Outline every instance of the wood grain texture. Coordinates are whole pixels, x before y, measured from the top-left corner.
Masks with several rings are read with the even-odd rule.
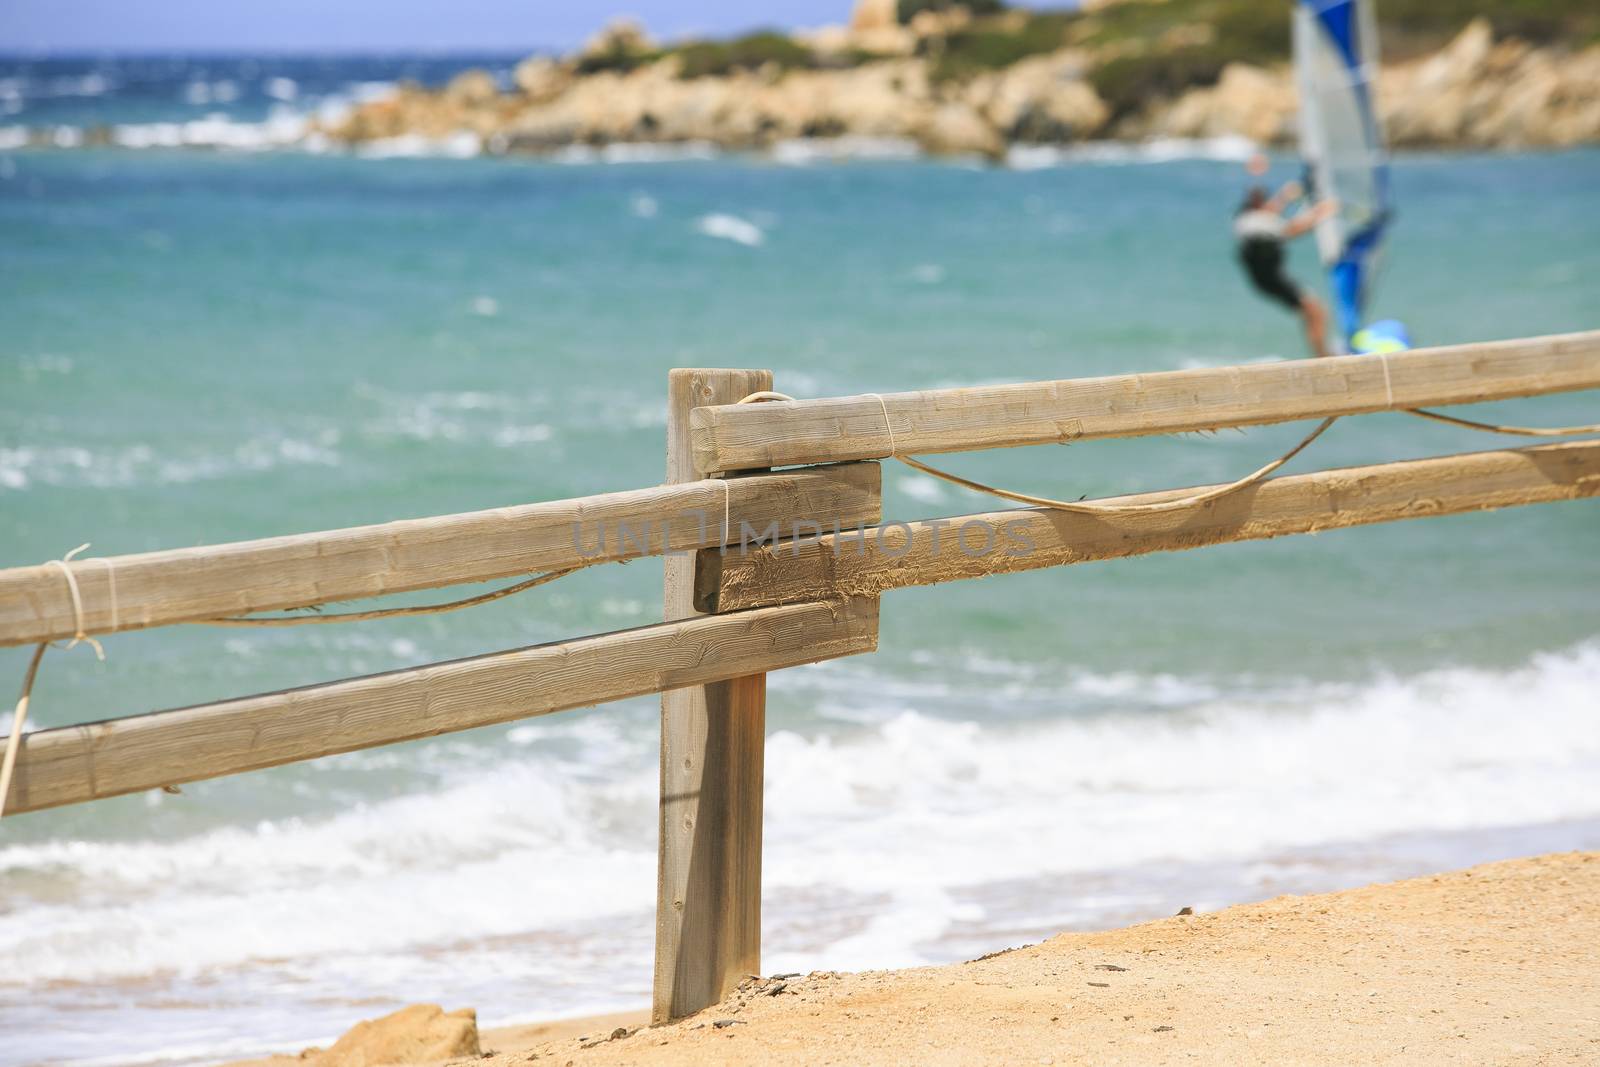
[[[241,772],[528,717],[873,650],[877,631],[876,601],[795,605],[735,615],[700,617],[218,703],[34,732],[23,737],[6,815]]]
[[[888,457],[891,429],[896,454],[916,455],[1180,432],[1428,406],[1458,404],[1600,387],[1600,330],[1582,333],[1418,350],[1386,356],[1358,356],[1057,381],[895,393],[861,396],[733,406],[703,406],[691,414],[695,468],[702,473]]]
[[[847,525],[878,520],[879,472],[871,463],[721,480],[700,480],[646,489],[331,531],[115,557],[74,561],[71,565],[82,592],[87,634],[112,633],[114,580],[117,631],[439,587],[721,544],[725,504],[734,531],[745,521],[758,530],[773,522],[844,520]],[[58,568],[42,565],[0,570],[0,647],[73,636],[76,620],[68,587]]]
[[[671,691],[662,697],[657,911],[652,1016],[658,1023],[687,1015],[718,1001],[746,975],[759,972],[766,677],[754,675],[705,686]],[[773,386],[770,370],[678,370],[669,373],[666,465],[668,484],[694,480],[688,425],[689,410],[703,404],[728,403]],[[694,617],[694,556],[665,560],[664,615],[669,620]]]
[[[891,589],[1086,562],[1399,520],[1600,496],[1600,442],[1586,441],[1350,468],[1275,478],[1189,511],[1098,516],[1039,509],[1021,509],[869,528],[866,539],[830,535],[785,546],[768,546],[745,553],[704,551],[696,602],[705,610],[730,610],[820,597],[873,596]],[[1118,503],[1153,503],[1195,492],[1181,489],[1115,498]]]

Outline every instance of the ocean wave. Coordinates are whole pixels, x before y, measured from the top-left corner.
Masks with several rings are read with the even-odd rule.
[[[0,491],[21,491],[36,485],[63,487],[124,488],[143,485],[173,485],[224,478],[243,473],[264,471],[287,465],[312,465],[335,466],[340,462],[337,431],[329,430],[311,439],[273,435],[251,438],[233,447],[197,454],[172,452],[145,444],[134,444],[112,449],[95,449],[69,445],[0,447]]]
[[[1082,163],[1119,164],[1142,163],[1162,163],[1183,160],[1204,160],[1226,162],[1243,162],[1260,149],[1254,142],[1244,137],[1230,135],[1206,139],[1156,138],[1138,143],[1103,141],[1064,145],[1016,144],[1006,154],[1006,166],[1019,170],[1032,170]]]
[[[274,99],[286,102],[294,100],[299,94],[299,87],[297,82],[291,78],[282,76],[275,76],[267,79],[262,86],[263,92]]]
[[[119,147],[131,149],[174,148],[211,148],[241,151],[262,151],[294,146],[303,142],[307,135],[308,125],[304,116],[284,108],[277,108],[263,122],[244,122],[233,119],[223,113],[213,113],[199,119],[182,122],[161,122],[122,124],[111,128],[110,142]]]
[[[450,158],[470,158],[482,154],[485,142],[478,134],[468,131],[459,131],[441,138],[431,138],[416,133],[374,140],[358,145],[353,151],[358,156],[371,159],[441,157]]]
[[[712,213],[700,217],[695,224],[697,232],[710,237],[727,240],[748,247],[758,247],[765,243],[765,232],[755,223],[740,217],[724,213]]]
[[[230,79],[223,79],[218,81],[192,80],[183,87],[183,99],[191,105],[202,106],[214,104],[226,105],[238,100],[240,93],[239,83]]]
[[[905,138],[852,135],[827,138],[798,138],[779,141],[770,148],[769,154],[774,161],[787,165],[802,166],[825,162],[835,162],[857,160],[880,161],[901,161],[921,158],[924,154],[915,140]]]
[[[543,398],[537,394],[522,396],[478,391],[434,392],[419,395],[398,393],[365,384],[357,389],[359,396],[376,404],[380,411],[362,424],[362,436],[379,440],[398,438],[427,442],[488,442],[505,449],[550,441],[556,435],[552,425],[534,416],[545,408]],[[474,314],[484,313],[475,307]]]
[[[1158,676],[1082,676],[1079,688],[1130,700],[1130,712],[1001,723],[927,715],[920,689],[858,686],[856,701],[875,700],[885,712],[874,722],[822,730],[777,729],[768,740],[764,881],[774,901],[840,896],[866,902],[863,922],[831,946],[811,946],[828,959],[882,965],[973,916],[970,890],[1011,880],[1168,863],[1249,862],[1265,854],[1397,835],[1539,824],[1600,815],[1592,785],[1600,771],[1593,694],[1600,685],[1600,644],[1590,644],[1503,671],[1457,667],[1359,685],[1305,684],[1265,694]],[[647,912],[653,888],[657,774],[654,734],[636,716],[596,714],[538,720],[507,729],[488,749],[465,738],[383,764],[385,782],[405,768],[434,785],[403,797],[371,800],[326,818],[281,818],[166,840],[49,841],[0,847],[0,877],[16,887],[10,912],[0,917],[0,952],[14,962],[0,983],[95,979],[245,966],[252,961],[360,953],[365,960]],[[970,699],[976,707],[1013,665],[974,663]],[[1165,712],[1145,712],[1150,693],[1167,702]],[[155,805],[194,803],[190,800],[152,795]]]
[[[769,740],[768,796],[780,798],[783,817],[769,822],[766,876],[775,886],[823,879],[856,891],[892,892],[907,884],[962,885],[1055,871],[1098,870],[1156,861],[1243,858],[1269,850],[1419,831],[1444,831],[1547,822],[1600,814],[1590,783],[1600,774],[1600,737],[1591,696],[1600,686],[1600,645],[1544,656],[1507,673],[1459,667],[1361,685],[1303,685],[1268,695],[1232,695],[1205,683],[1114,676],[1085,684],[1106,691],[1166,693],[1167,714],[1111,714],[996,725],[931,718],[911,705],[887,722],[848,738],[778,733]]]
[[[683,142],[622,142],[596,146],[578,144],[566,146],[550,154],[550,158],[556,162],[568,164],[638,164],[703,161],[719,158],[722,152],[714,143],[703,141]]]

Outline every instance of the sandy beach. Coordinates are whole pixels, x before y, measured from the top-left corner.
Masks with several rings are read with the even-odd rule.
[[[1572,1064],[1600,1062],[1600,852],[1573,852],[1495,863],[1452,873],[1322,895],[1292,896],[1104,932],[1063,934],[1048,941],[945,967],[854,974],[818,973],[755,979],[720,1005],[671,1026],[649,1028],[643,1012],[484,1032],[480,1062],[506,1064],[547,1061],[567,1065],[814,1064],[1317,1064],[1416,1063]],[[317,1061],[311,1056],[255,1061],[259,1066]]]

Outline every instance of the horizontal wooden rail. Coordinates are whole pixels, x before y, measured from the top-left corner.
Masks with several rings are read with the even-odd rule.
[[[1582,333],[1418,350],[1384,356],[1358,356],[1045,382],[697,408],[691,413],[694,465],[702,473],[888,457],[891,449],[902,456],[1181,432],[1429,406],[1468,403],[1600,387],[1600,330]]]
[[[1099,516],[1038,509],[1010,510],[938,520],[889,524],[867,530],[865,537],[828,535],[783,546],[702,552],[696,600],[702,611],[727,611],[822,596],[874,596],[891,589],[1085,562],[1398,520],[1600,496],[1600,441],[1585,441],[1342,469],[1271,479],[1193,510]],[[1115,503],[1152,503],[1190,495],[1194,490],[1182,489],[1114,498]]]
[[[78,561],[71,565],[82,595],[85,633],[97,634],[426,589],[722,544],[724,509],[735,540],[743,522],[762,530],[775,520],[785,532],[793,522],[851,525],[878,521],[880,473],[875,463],[847,465],[697,482],[323,532]],[[71,637],[77,631],[71,593],[58,567],[39,565],[0,570],[0,647]]]
[[[878,604],[872,599],[790,605],[733,615],[701,617],[194,707],[40,731],[24,736],[6,814],[48,808],[451,732],[692,685],[700,685],[876,649]]]

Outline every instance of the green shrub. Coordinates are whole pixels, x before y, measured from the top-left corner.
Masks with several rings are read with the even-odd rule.
[[[1098,65],[1090,72],[1089,81],[1110,109],[1112,121],[1140,111],[1146,103],[1158,98],[1175,96],[1189,88],[1215,84],[1224,68],[1231,60],[1226,50],[1207,45],[1184,48],[1169,52],[1123,56]]]
[[[1266,65],[1287,60],[1290,49],[1290,4],[1252,0],[1169,0],[1165,3],[1133,2],[1114,6],[1090,16],[1087,37],[1090,44],[1105,46],[1139,41],[1138,50],[1100,64],[1090,73],[1090,80],[1110,109],[1114,120],[1139,111],[1152,99],[1175,96],[1190,88],[1215,84],[1224,68],[1232,61]],[[1167,33],[1191,27],[1207,27],[1210,39],[1205,43],[1163,46]]]
[[[1483,16],[1489,19],[1497,34],[1519,37],[1535,44],[1566,43],[1580,45],[1593,41],[1600,33],[1600,5],[1590,0],[1420,0],[1380,0],[1378,12],[1381,27],[1419,45],[1435,47],[1456,33],[1474,17]]]
[[[679,56],[682,65],[680,76],[686,79],[726,75],[735,71],[758,69],[770,63],[781,69],[806,68],[818,66],[814,52],[777,31],[759,31],[727,41],[696,41],[675,48],[669,53]]]
[[[1030,56],[1054,51],[1066,45],[1066,30],[1075,16],[1058,11],[1031,14],[1020,30],[1006,30],[981,21],[942,39],[932,74],[937,81],[964,80],[985,71],[1002,69]]]
[[[608,71],[627,73],[651,62],[659,58],[659,53],[640,53],[614,47],[606,51],[583,56],[577,63],[577,72],[581,74],[590,74]]]

